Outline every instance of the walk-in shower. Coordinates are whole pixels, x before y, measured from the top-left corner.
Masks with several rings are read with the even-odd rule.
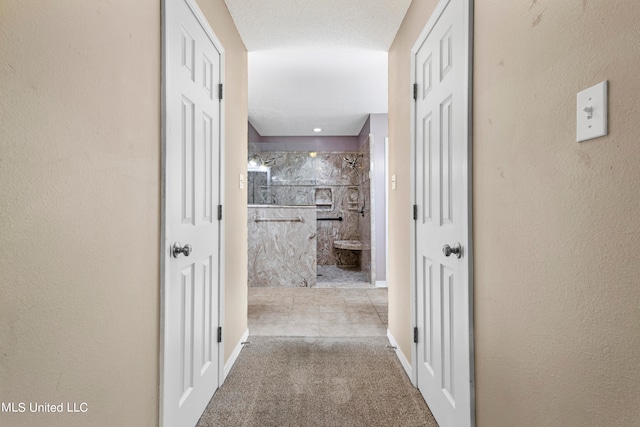
[[[358,282],[372,287],[370,216],[368,208],[367,183],[369,175],[369,154],[356,151],[331,152],[273,151],[252,150],[250,144],[248,164],[248,220],[249,242],[248,271],[249,287],[337,286],[347,282]]]

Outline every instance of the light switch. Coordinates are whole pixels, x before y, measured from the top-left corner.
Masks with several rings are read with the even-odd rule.
[[[395,174],[391,176],[391,186],[392,190],[396,190],[397,186],[397,183],[396,174]]]
[[[604,136],[608,133],[607,124],[608,84],[607,80],[580,92],[577,95],[577,124],[576,133],[577,141],[580,142]]]
[[[245,178],[243,174],[241,173],[240,172],[239,179],[239,185],[240,189],[244,189],[245,185]]]

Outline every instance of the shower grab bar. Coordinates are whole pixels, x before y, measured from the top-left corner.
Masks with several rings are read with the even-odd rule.
[[[303,221],[302,217],[297,216],[299,217],[292,217],[274,218],[255,217],[255,222],[303,222]]]
[[[343,221],[343,217],[341,216],[340,216],[336,218],[317,218],[317,221]]]

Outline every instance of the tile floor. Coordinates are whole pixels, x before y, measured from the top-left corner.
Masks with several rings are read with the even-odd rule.
[[[386,288],[357,289],[349,288],[249,288],[248,322],[250,335],[275,336],[340,337],[386,336],[388,305]]]

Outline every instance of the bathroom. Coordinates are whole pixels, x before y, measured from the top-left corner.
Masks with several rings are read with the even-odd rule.
[[[386,114],[370,114],[358,136],[261,136],[250,123],[247,174],[248,228],[248,284],[250,288],[280,287],[337,288],[372,288],[386,286],[386,202],[385,154],[388,124]]]

